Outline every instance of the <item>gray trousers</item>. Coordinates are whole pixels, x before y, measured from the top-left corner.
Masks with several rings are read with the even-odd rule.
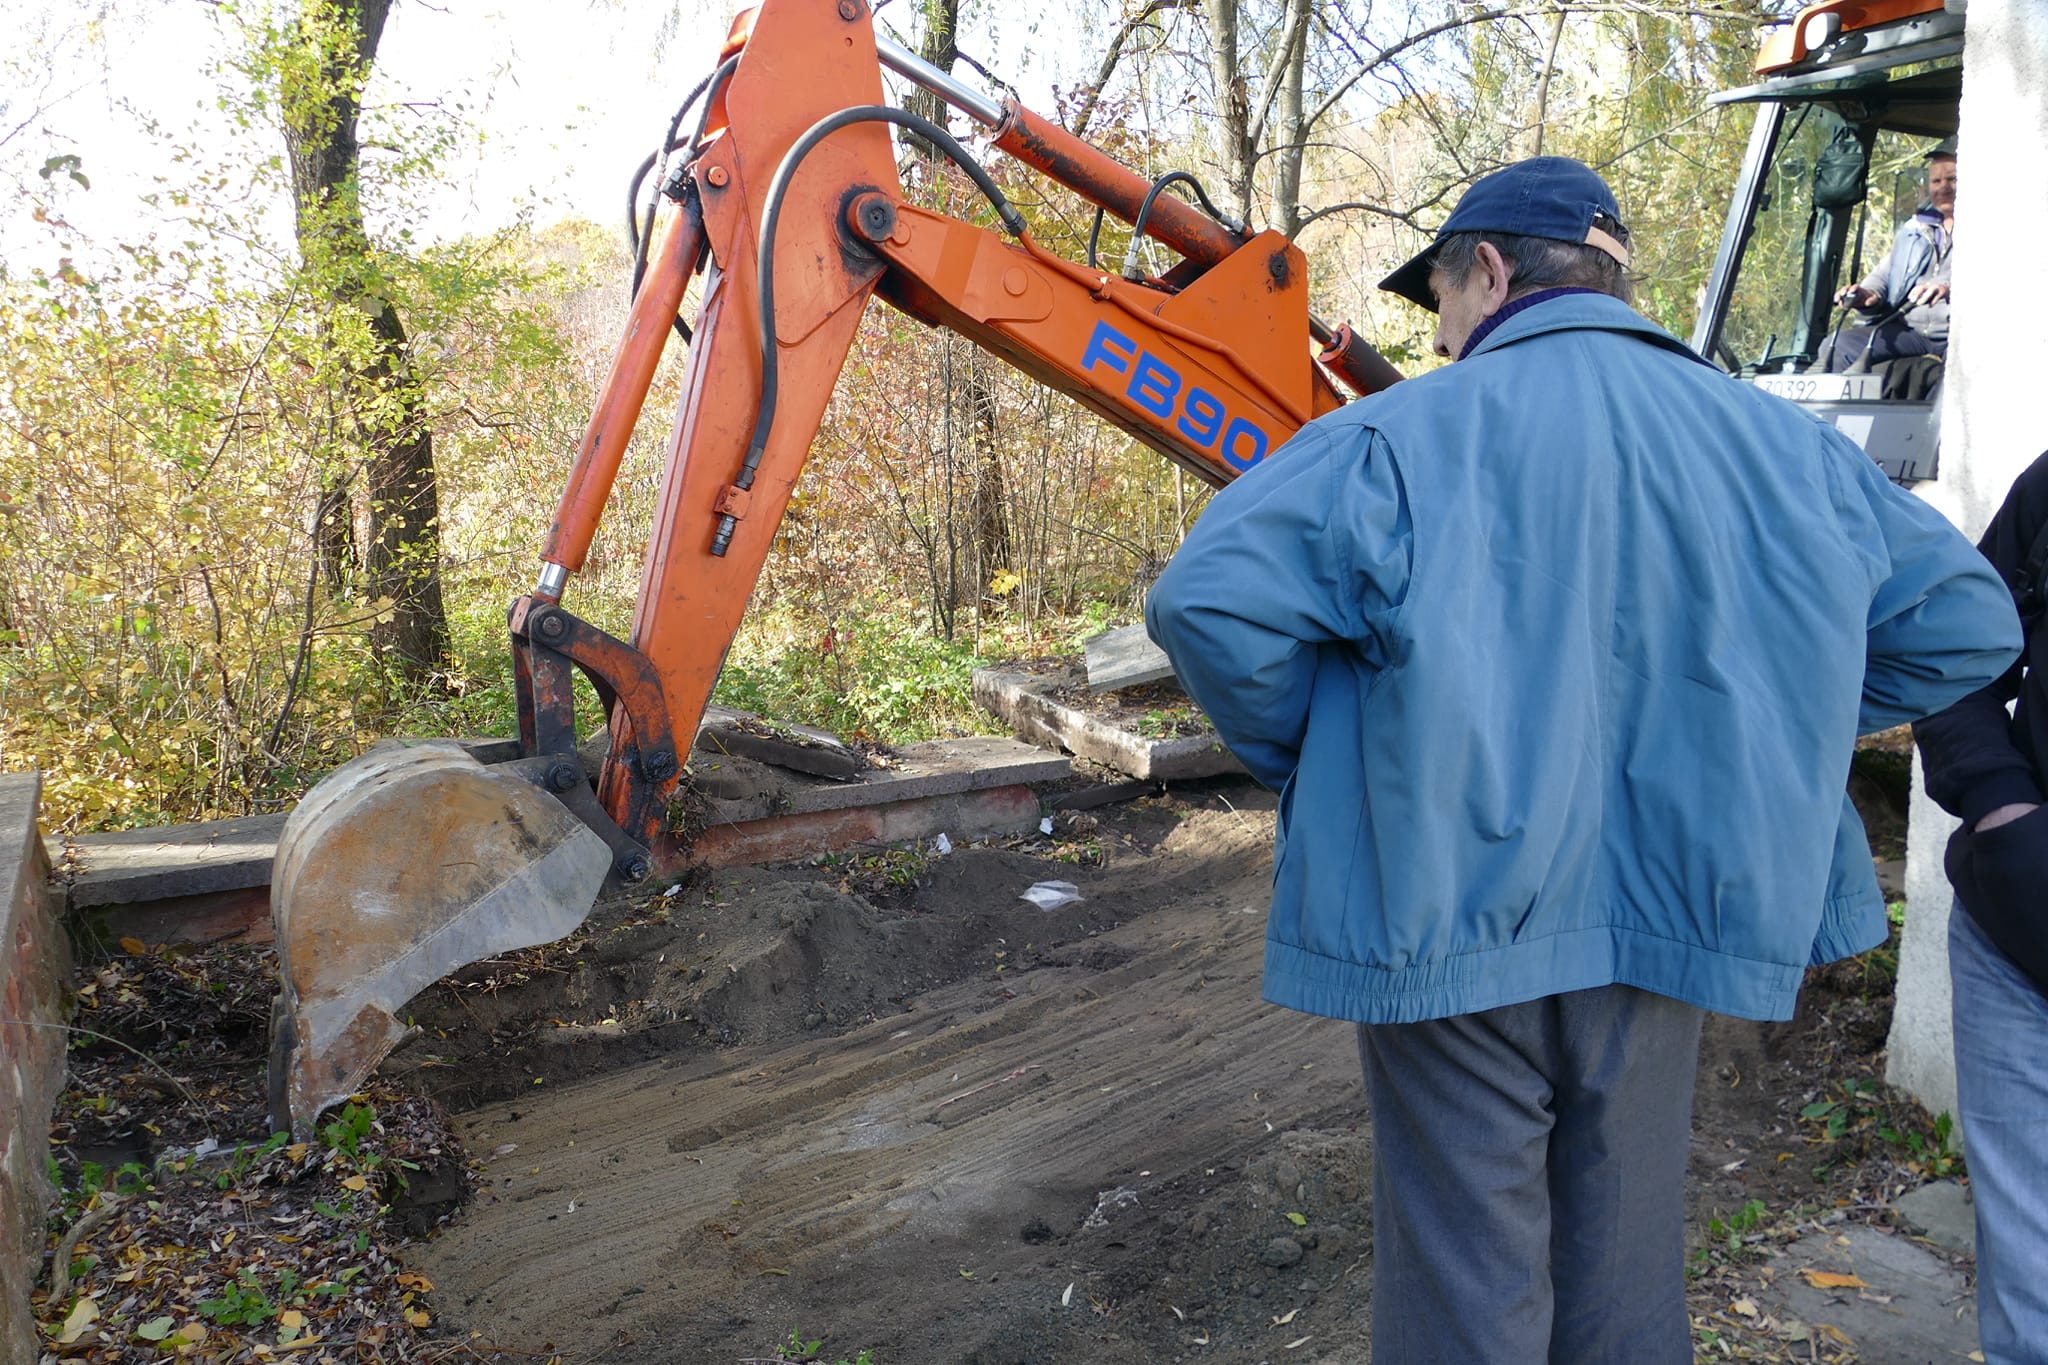
[[[1702,1010],[1626,986],[1610,986],[1419,1024],[1359,1026],[1359,1038],[1374,1137],[1374,1365],[1532,1365],[1670,1365],[1693,1360],[1684,1293],[1684,1190]]]

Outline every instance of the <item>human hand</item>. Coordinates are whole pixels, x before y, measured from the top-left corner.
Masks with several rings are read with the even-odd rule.
[[[1923,282],[1914,286],[1908,293],[1908,303],[1915,306],[1922,306],[1945,300],[1950,296],[1951,286],[1947,283]]]
[[[2012,803],[1995,809],[1979,819],[1973,827],[1973,832],[1982,833],[2016,821],[2038,809],[2038,803]]]
[[[1882,301],[1880,296],[1858,284],[1852,284],[1838,291],[1834,300],[1837,305],[1847,304],[1860,309],[1867,309],[1875,306]]]

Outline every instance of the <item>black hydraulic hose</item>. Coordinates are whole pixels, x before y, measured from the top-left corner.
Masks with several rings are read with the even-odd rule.
[[[636,297],[643,280],[658,199],[650,199],[645,209],[644,228],[640,220],[639,193],[646,176],[656,163],[678,148],[677,133],[690,108],[710,89],[722,85],[736,67],[738,57],[728,59],[695,86],[672,118],[659,149],[649,154],[634,173],[629,190],[627,224],[634,255],[634,264],[629,297]],[[690,143],[686,162],[694,158],[701,146],[712,101],[707,101]],[[677,319],[678,326],[687,341],[689,332]]]
[[[751,489],[774,419],[778,393],[773,268],[775,237],[784,198],[798,166],[825,137],[853,123],[889,122],[923,137],[965,171],[993,206],[1010,236],[1024,237],[1029,225],[1004,195],[991,176],[945,129],[933,121],[891,106],[856,106],[835,112],[815,124],[794,143],[777,169],[766,200],[757,255],[757,286],[760,320],[761,391],[756,423],[733,485],[742,490]],[[730,513],[720,515],[711,545],[711,554],[721,557],[727,552],[738,519]]]
[[[1245,225],[1219,212],[1208,198],[1200,184],[1191,174],[1181,171],[1172,171],[1155,180],[1142,203],[1133,228],[1133,242],[1141,236],[1155,199],[1165,187],[1174,183],[1184,182],[1191,186],[1202,208],[1214,219],[1233,233],[1241,233]],[[1090,270],[1098,269],[1098,248],[1100,232],[1105,220],[1105,208],[1097,204],[1092,220],[1087,249],[1087,265]],[[1125,272],[1127,278],[1135,268],[1135,254],[1126,257]]]
[[[1132,233],[1121,272],[1125,279],[1135,281],[1142,278],[1138,270],[1138,247],[1157,197],[1172,184],[1183,183],[1190,187],[1201,208],[1220,224],[1233,233],[1242,233],[1245,225],[1221,213],[1209,199],[1199,181],[1189,172],[1176,170],[1165,173],[1154,180],[1145,197],[1133,222]]]

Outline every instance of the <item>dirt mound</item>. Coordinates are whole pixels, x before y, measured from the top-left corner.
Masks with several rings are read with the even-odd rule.
[[[1095,815],[1062,815],[1056,835],[951,850],[893,850],[781,867],[731,869],[666,887],[645,898],[600,907],[569,940],[471,965],[416,997],[407,1012],[421,1032],[389,1065],[452,1107],[464,1108],[695,1046],[771,1045],[810,1035],[824,1037],[903,1012],[928,992],[978,973],[1021,973],[1065,962],[1066,946],[1158,907],[1189,875],[1174,873],[1128,885],[1107,867],[1114,857],[1157,848],[1170,860],[1199,847],[1198,868],[1219,859],[1257,868],[1271,825],[1228,808],[1185,813],[1140,806],[1107,822]],[[1039,882],[1071,882],[1079,899],[1046,908],[1021,896]]]

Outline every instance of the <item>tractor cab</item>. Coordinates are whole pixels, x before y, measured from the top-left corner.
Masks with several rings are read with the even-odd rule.
[[[1942,361],[1926,357],[1829,365],[1833,338],[1874,318],[1835,304],[1836,292],[1884,266],[1897,230],[1923,203],[1926,158],[1935,145],[1957,133],[1964,17],[1943,10],[1942,0],[1823,0],[1767,40],[1756,64],[1758,83],[1714,96],[1713,104],[1754,104],[1756,118],[1692,339],[1694,349],[1731,373],[1809,408],[1851,437],[1898,482],[1933,478],[1937,465]]]

